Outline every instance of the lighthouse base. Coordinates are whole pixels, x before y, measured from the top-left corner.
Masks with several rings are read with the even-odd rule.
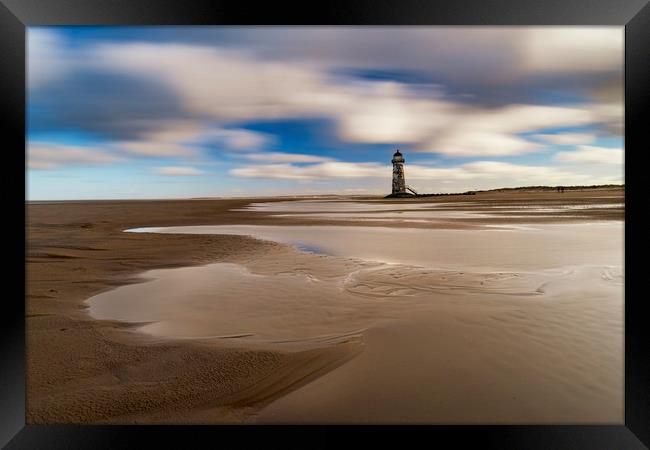
[[[407,198],[416,197],[416,195],[408,192],[399,192],[395,193],[392,193],[384,197],[385,198]]]

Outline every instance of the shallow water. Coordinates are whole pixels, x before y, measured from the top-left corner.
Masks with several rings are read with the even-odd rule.
[[[500,270],[537,270],[563,266],[584,264],[621,266],[623,257],[623,226],[622,222],[609,221],[587,223],[493,227],[486,229],[461,230],[392,228],[386,227],[225,225],[221,226],[193,226],[133,229],[132,232],[250,235],[257,238],[293,245],[299,248],[305,246],[333,256],[353,258],[395,264],[408,264],[434,268],[454,270],[458,269],[487,271]]]
[[[303,201],[286,202],[254,203],[233,211],[254,211],[270,213],[272,217],[313,219],[369,221],[373,220],[387,222],[406,222],[421,223],[432,222],[442,219],[516,218],[535,217],[542,215],[546,218],[580,218],[567,212],[587,212],[596,210],[623,209],[624,203],[574,204],[564,204],[553,202],[543,204],[521,204],[495,205],[478,202],[446,203],[415,203],[411,202],[399,203],[357,202],[324,200],[301,200]]]
[[[360,201],[352,202],[348,200],[300,200],[298,201],[288,201],[253,203],[233,211],[250,211],[271,212],[302,213],[317,212],[321,213],[336,212],[357,212],[409,210],[423,210],[438,211],[446,209],[460,210],[477,208],[486,209],[527,209],[541,211],[560,211],[568,209],[599,209],[624,208],[624,203],[583,203],[567,204],[559,202],[548,202],[544,204],[519,204],[512,202],[507,205],[497,205],[479,202],[441,202],[431,203],[417,202],[389,203],[378,201]]]
[[[407,209],[412,210],[436,208],[439,205],[454,205],[451,203],[404,203],[400,204],[380,202],[354,202],[342,200],[300,200],[296,201],[286,201],[272,202],[252,203],[242,208],[232,210],[235,211],[245,211],[278,212],[290,213],[299,212],[351,212],[374,211],[390,211],[398,209]]]

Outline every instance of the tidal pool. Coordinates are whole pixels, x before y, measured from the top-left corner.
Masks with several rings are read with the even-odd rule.
[[[329,255],[395,264],[407,264],[442,269],[475,271],[514,270],[537,270],[570,265],[606,265],[621,266],[623,259],[623,222],[608,221],[601,222],[492,227],[485,229],[459,230],[348,226],[277,226],[255,225],[189,226],[156,228],[141,228],[129,230],[135,232],[186,234],[225,234],[246,235],[300,247],[307,247]]]

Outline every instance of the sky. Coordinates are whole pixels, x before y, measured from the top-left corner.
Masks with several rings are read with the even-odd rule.
[[[422,194],[540,185],[624,184],[623,115],[624,27],[226,27],[222,26],[150,27],[28,27],[27,70],[27,200],[222,197],[328,194],[389,194],[391,189],[391,156],[398,147],[404,155],[406,183]]]

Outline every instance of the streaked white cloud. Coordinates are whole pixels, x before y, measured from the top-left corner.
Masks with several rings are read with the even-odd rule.
[[[263,153],[250,153],[242,155],[245,159],[252,161],[274,163],[313,163],[331,161],[333,158],[312,155],[277,152],[265,152]]]
[[[556,134],[535,134],[530,137],[549,143],[559,145],[572,145],[587,144],[595,141],[596,137],[594,134],[584,133],[560,133]]]
[[[374,27],[322,27],[262,28],[230,37],[229,44],[233,48],[244,49],[262,59],[282,60],[292,63],[297,61],[324,66],[345,68],[356,67],[391,70],[397,68],[425,73],[449,80],[457,79],[464,82],[497,85],[509,85],[526,78],[539,76],[540,72],[551,74],[588,74],[598,72],[620,71],[622,67],[616,63],[622,59],[623,26],[572,27],[550,26],[410,27],[378,26]]]
[[[222,147],[229,150],[248,151],[252,151],[261,149],[274,142],[274,137],[268,134],[239,128],[223,129],[225,128],[206,128],[191,140],[195,143],[208,142],[217,142]]]
[[[169,176],[199,176],[207,174],[203,171],[193,167],[175,166],[169,166],[165,167],[159,167],[154,170],[157,174]]]
[[[624,153],[622,148],[610,148],[582,145],[575,151],[557,153],[554,158],[557,161],[566,163],[585,164],[596,164],[619,165],[624,163]]]
[[[455,156],[508,156],[521,154],[542,149],[541,145],[523,138],[519,134],[536,130],[562,126],[579,126],[597,121],[598,116],[587,108],[534,105],[509,105],[509,106],[487,110],[482,110],[475,108],[467,108],[453,121],[420,149]]]
[[[186,119],[180,119],[176,120],[159,120],[155,122],[155,127],[147,131],[142,133],[141,138],[146,141],[153,142],[184,142],[196,139],[197,135],[205,132],[203,126],[195,121]]]
[[[55,82],[78,67],[77,63],[79,59],[79,55],[72,55],[65,51],[62,39],[59,34],[54,31],[32,27],[28,27],[26,33],[26,41],[27,45],[26,52],[27,60],[28,64],[27,69],[27,83],[29,89],[34,89],[42,86],[48,83]]]
[[[431,152],[441,153],[446,155],[462,157],[479,156],[506,156],[517,155],[534,151],[540,149],[541,146],[520,137],[501,132],[475,130],[467,129],[459,129],[444,134],[434,140],[424,148]]]
[[[169,143],[143,140],[141,141],[118,141],[113,144],[117,149],[126,153],[137,156],[152,157],[180,157],[195,156],[198,154],[197,150],[175,143]]]
[[[101,165],[119,162],[123,159],[98,147],[86,146],[80,146],[62,145],[43,142],[29,142],[27,149],[27,161],[29,169],[44,170],[62,168],[74,165]]]
[[[272,164],[250,165],[237,168],[231,170],[230,174],[238,177],[253,178],[300,180],[305,180],[335,178],[355,178],[378,177],[386,177],[386,168],[378,163],[354,163],[335,161],[331,161],[305,166],[297,166],[289,164]]]
[[[225,121],[280,118],[305,112],[305,105],[299,98],[304,95],[318,96],[322,76],[316,71],[294,65],[287,65],[279,62],[257,61],[244,52],[238,52],[217,47],[177,44],[128,43],[124,44],[103,44],[96,49],[99,63],[107,70],[121,71],[129,74],[155,78],[164,82],[180,95],[186,108],[194,113]]]
[[[558,126],[567,127],[621,121],[622,111],[608,105],[580,104],[569,106],[556,106],[517,104],[496,108],[489,108],[451,101],[438,89],[430,89],[429,93],[415,92],[405,83],[380,81],[356,80],[332,75],[321,68],[300,64],[287,65],[276,61],[257,60],[244,52],[192,45],[131,43],[103,45],[96,50],[107,70],[120,71],[134,75],[153,77],[166,84],[177,93],[188,110],[224,124],[245,120],[258,120],[320,117],[333,119],[338,125],[339,136],[348,142],[371,143],[414,143],[419,150],[459,156],[483,156],[514,155],[536,150],[539,146],[520,137],[518,133],[540,131]]]
[[[176,157],[195,157],[199,155],[199,150],[185,144],[198,136],[203,132],[203,128],[195,122],[190,120],[178,120],[161,120],[155,121],[155,127],[149,130],[142,132],[136,139],[124,141],[111,141],[110,144],[114,150],[131,156],[140,157],[159,157],[163,158]]]
[[[266,134],[243,129],[227,129],[212,127],[188,120],[177,120],[175,121],[158,121],[158,127],[153,130],[141,133],[138,139],[127,141],[113,141],[111,144],[116,150],[137,156],[154,157],[181,157],[194,158],[203,154],[202,149],[215,146],[222,150],[253,151],[264,147],[273,141],[272,137]]]
[[[531,185],[579,184],[589,179],[589,174],[557,169],[549,166],[523,165],[492,161],[478,161],[451,167],[434,167],[418,165],[409,165],[405,166],[406,178],[413,184],[421,183],[423,185],[463,182],[466,187],[478,182],[490,182],[496,187],[508,185]],[[390,180],[391,166],[374,163],[361,163],[327,162],[304,166],[297,166],[289,164],[250,165],[234,169],[229,172],[236,177],[295,180],[316,180],[358,178],[373,178]]]
[[[613,72],[621,70],[623,65],[623,56],[624,34],[623,27],[558,27],[554,29],[542,28],[534,28],[522,35],[522,40],[519,44],[521,51],[521,69],[530,74],[537,75],[547,73],[559,74],[568,73]]]
[[[613,134],[620,136],[624,135],[624,105],[622,101],[613,100],[609,102],[595,103],[590,106],[591,111],[598,117],[598,122],[604,125],[606,130]]]

